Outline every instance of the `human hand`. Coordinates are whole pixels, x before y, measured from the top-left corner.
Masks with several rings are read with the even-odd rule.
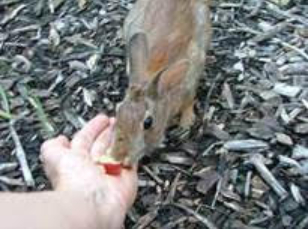
[[[41,158],[43,162],[46,173],[56,191],[63,191],[74,192],[82,195],[87,198],[93,199],[98,207],[99,215],[105,215],[112,210],[117,213],[112,215],[113,219],[121,222],[121,219],[115,219],[118,217],[125,217],[127,211],[131,206],[135,200],[137,189],[137,168],[127,169],[122,169],[120,176],[111,176],[106,174],[103,167],[98,165],[94,162],[97,157],[103,154],[109,148],[112,143],[113,137],[113,129],[115,121],[113,118],[109,119],[103,115],[99,115],[90,121],[69,141],[64,135],[47,141],[42,145],[41,152]]]

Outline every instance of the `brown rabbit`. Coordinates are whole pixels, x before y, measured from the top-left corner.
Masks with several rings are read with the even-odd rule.
[[[209,6],[209,0],[137,0],[136,4],[127,17],[124,27],[125,40],[127,45],[127,71],[130,82],[126,97],[117,110],[117,121],[115,129],[115,142],[109,154],[116,160],[122,162],[124,166],[134,165],[144,153],[150,152],[162,142],[166,128],[173,122],[176,116],[180,115],[179,125],[187,129],[193,123],[194,119],[193,107],[197,84],[204,69],[205,55],[211,41],[211,28]]]

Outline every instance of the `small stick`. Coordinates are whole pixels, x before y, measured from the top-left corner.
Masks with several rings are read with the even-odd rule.
[[[222,177],[221,180],[220,178],[217,184],[215,195],[211,205],[211,208],[214,209],[216,205],[217,200],[222,188],[223,181]]]
[[[282,186],[269,170],[265,165],[263,156],[260,154],[254,154],[250,157],[249,162],[250,163],[254,165],[254,166],[261,176],[276,193],[281,199],[281,200],[285,199],[288,195],[288,193]]]
[[[247,17],[250,18],[248,17],[253,17],[257,15],[262,7],[264,3],[264,0],[260,0],[256,2],[256,6],[254,8],[249,14]]]
[[[273,41],[276,43],[278,43],[285,47],[286,47],[290,49],[291,49],[299,54],[303,57],[308,61],[308,55],[305,51],[300,49],[295,46],[281,40],[282,39],[277,38],[273,38]]]
[[[302,99],[302,102],[306,109],[308,110],[308,101],[306,99]]]
[[[260,33],[253,38],[249,40],[252,42],[254,42],[259,43],[265,40],[268,40],[274,38],[275,34],[276,35],[285,29],[289,24],[290,23],[285,21],[276,25],[270,30],[263,33]]]
[[[14,186],[22,186],[25,184],[21,181],[23,180],[18,179],[14,179],[4,176],[0,176],[0,182],[1,182],[7,185]]]
[[[251,185],[252,171],[248,171],[246,178],[245,187],[244,194],[246,198],[249,196],[250,188]]]
[[[305,206],[306,202],[300,191],[300,188],[298,186],[293,183],[291,183],[290,189],[293,197],[297,203],[302,204],[300,205]]]
[[[299,16],[295,14],[292,13],[292,10],[287,10],[289,11],[282,10],[278,7],[273,4],[272,4],[267,1],[268,2],[266,3],[271,5],[271,7],[267,7],[267,9],[284,17],[290,19],[295,20],[300,23],[305,25],[306,27],[308,24],[308,19],[307,21],[306,17]]]
[[[10,21],[14,19],[19,13],[20,12],[25,8],[28,6],[26,4],[22,4],[16,8],[9,14],[5,16],[2,20],[1,22],[0,20],[0,25],[5,25]]]
[[[139,218],[137,224],[136,224],[131,228],[134,229],[141,229],[148,228],[149,224],[155,220],[155,219],[158,215],[158,208],[156,208],[146,214]]]
[[[11,135],[15,144],[16,150],[16,156],[18,160],[21,167],[22,173],[27,186],[33,187],[35,184],[33,177],[26,159],[25,152],[22,145],[18,135],[13,125],[13,121],[10,121],[10,129]]]
[[[16,150],[16,155],[22,170],[22,173],[25,181],[28,186],[34,186],[35,184],[34,180],[29,168],[26,158],[25,153],[20,140],[16,131],[14,127],[14,120],[10,119],[8,123],[9,123],[9,127],[10,129],[11,135],[15,144]],[[3,101],[3,104],[5,112],[11,116],[10,108],[9,106],[9,102],[5,92],[2,86],[0,84],[0,97]]]
[[[211,85],[206,96],[205,103],[205,109],[203,110],[207,111],[209,107],[209,102],[211,97],[213,93],[217,83],[223,75],[224,74],[219,73],[219,75],[218,73]],[[204,119],[205,121],[205,118]]]
[[[165,201],[165,203],[172,203],[174,199],[175,193],[176,195],[176,190],[178,186],[179,181],[181,177],[181,173],[178,173],[174,179],[171,185],[170,191],[169,192]]]
[[[305,51],[298,48],[293,45],[289,44],[290,43],[285,42],[278,38],[272,37],[273,42],[280,44],[283,46],[288,48],[291,49],[296,52],[307,60],[308,60],[308,55]],[[237,28],[238,31],[242,31],[250,33],[256,35],[260,36],[261,32],[253,29],[244,24],[240,23],[236,23],[243,27],[239,28]]]
[[[163,228],[166,229],[179,228],[179,226],[178,225],[183,223],[188,220],[189,217],[182,217],[174,221],[172,221],[164,225]]]
[[[16,167],[19,165],[15,162],[10,162],[12,163],[6,163],[0,164],[0,174],[3,173],[5,173],[13,170],[17,168]]]
[[[222,141],[218,141],[220,142],[215,142],[210,145],[202,154],[202,156],[208,156],[211,150],[212,151],[216,146],[220,146],[223,145],[224,142]]]
[[[183,210],[192,215],[203,224],[209,229],[218,229],[213,222],[212,222],[204,216],[185,206],[181,204],[176,203],[172,204],[176,207],[177,207]]]
[[[160,185],[164,185],[162,184],[164,183],[162,179],[160,178],[155,174],[154,173],[150,168],[146,166],[142,166],[142,167],[147,174]]]

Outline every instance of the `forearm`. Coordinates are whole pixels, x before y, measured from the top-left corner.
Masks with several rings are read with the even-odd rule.
[[[17,194],[5,193],[0,194],[0,206],[1,228],[12,229],[26,228],[37,229],[101,229],[95,207],[91,202],[73,193],[51,191],[49,192]]]

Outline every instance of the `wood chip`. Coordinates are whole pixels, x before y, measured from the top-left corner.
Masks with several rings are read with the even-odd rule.
[[[186,156],[184,156],[180,154],[175,154],[175,153],[173,154],[163,154],[161,155],[161,159],[164,161],[166,161],[172,164],[183,165],[187,165],[189,166],[193,164],[194,162],[194,160]]]
[[[21,11],[27,7],[27,5],[26,4],[22,4],[20,5],[16,8],[9,14],[5,15],[5,16],[2,20],[1,22],[0,20],[0,25],[4,25],[8,23],[10,21],[14,19]]]
[[[291,146],[293,145],[293,141],[291,137],[289,135],[282,133],[276,133],[276,138],[277,142],[278,142],[284,145]]]
[[[301,145],[297,145],[293,148],[292,157],[292,158],[297,159],[308,159],[308,148],[305,147]]]
[[[10,162],[12,163],[0,163],[0,174],[2,174],[13,170],[17,168],[18,164],[14,162]]]
[[[295,200],[295,201],[304,206],[306,202],[300,191],[300,190],[299,186],[298,186],[293,183],[291,183],[291,187],[290,188],[292,195]]]
[[[295,133],[302,134],[308,134],[308,123],[299,123],[298,125],[297,123],[294,129]]]
[[[211,136],[215,137],[220,140],[226,140],[230,139],[230,136],[228,132],[227,132],[217,125],[213,123],[209,123],[206,128],[205,133]]]
[[[233,95],[229,84],[228,83],[224,83],[222,94],[225,99],[226,99],[228,106],[231,110],[234,109],[235,104],[234,101]]]
[[[263,150],[268,149],[269,147],[268,143],[264,141],[252,139],[247,139],[245,140],[234,140],[228,141],[224,144],[224,148],[231,151],[238,151],[251,152],[251,150],[258,150],[256,149]]]
[[[199,172],[197,176],[201,178],[198,182],[197,185],[196,190],[201,193],[205,195],[206,194],[207,194],[210,189],[214,187],[217,182],[221,177],[220,176],[216,171],[212,170],[206,170],[208,171]]]
[[[291,97],[295,97],[300,93],[301,89],[300,87],[296,86],[292,86],[282,83],[276,83],[273,89],[274,92],[284,96]]]

